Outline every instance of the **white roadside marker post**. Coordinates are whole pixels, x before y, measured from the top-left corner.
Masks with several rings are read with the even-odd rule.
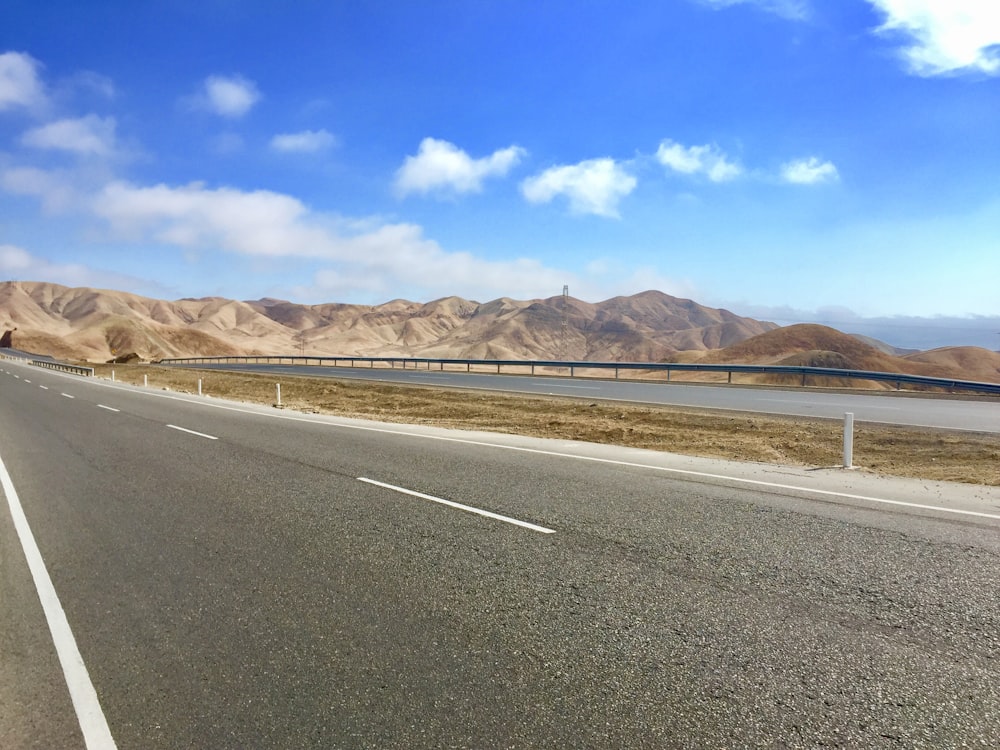
[[[148,387],[148,375],[145,375],[144,373],[144,387]]]
[[[276,392],[277,398],[276,405],[281,408],[281,386],[279,382],[276,386]]]
[[[202,390],[202,379],[198,379],[197,384],[198,382],[198,395],[201,396],[203,395]]]
[[[854,417],[854,413],[845,413],[844,418],[843,457],[843,468],[848,469],[853,469],[853,443]]]

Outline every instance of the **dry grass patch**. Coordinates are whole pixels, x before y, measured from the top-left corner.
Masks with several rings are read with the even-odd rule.
[[[842,429],[840,422],[715,412],[548,397],[535,397],[417,386],[403,386],[319,378],[281,376],[282,404],[291,409],[352,417],[620,445],[708,457],[816,467],[835,467],[841,463]],[[1000,435],[883,426],[856,424],[854,458],[857,466],[884,474],[1000,486]],[[147,374],[150,386],[195,394],[200,378],[204,394],[263,405],[276,403],[275,376],[138,365],[122,365],[114,367],[117,380],[140,385]],[[110,378],[112,366],[96,365],[97,376]]]

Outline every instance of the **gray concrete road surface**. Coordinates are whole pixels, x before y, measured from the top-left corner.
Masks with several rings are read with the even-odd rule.
[[[0,458],[40,552],[113,741],[121,748],[411,748],[992,747],[1000,733],[1000,492],[993,488],[883,479],[857,472],[815,471],[701,460],[634,450],[329,418],[128,387],[3,362],[0,366]],[[89,722],[79,720],[15,525],[8,488],[0,518],[0,747],[82,747]]]
[[[455,388],[469,388],[514,393],[541,394],[758,413],[842,420],[846,412],[854,413],[857,421],[983,432],[1000,432],[1000,399],[993,397],[906,396],[892,392],[851,393],[796,389],[745,387],[737,385],[713,385],[540,376],[503,375],[441,371],[253,364],[227,365],[211,365],[211,369],[259,372],[274,375],[320,376]]]

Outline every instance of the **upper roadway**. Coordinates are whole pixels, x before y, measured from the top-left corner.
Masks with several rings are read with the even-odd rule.
[[[603,379],[485,374],[416,369],[387,369],[249,364],[199,364],[192,367],[263,373],[330,377],[456,388],[470,388],[515,393],[540,394],[782,415],[842,419],[847,412],[854,413],[856,421],[983,432],[1000,432],[1000,399],[992,397],[905,396],[890,392],[850,393],[812,390],[710,385]]]
[[[0,520],[0,747],[103,748],[353,748],[990,747],[1000,734],[1000,491],[994,488],[882,479],[861,473],[723,463],[636,450],[331,418],[132,387],[9,363],[0,364],[0,476],[6,501]]]

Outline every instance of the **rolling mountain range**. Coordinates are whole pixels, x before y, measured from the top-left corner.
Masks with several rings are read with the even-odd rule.
[[[902,372],[935,376],[1000,382],[1000,354],[973,347],[955,347],[898,356],[890,346],[814,324],[780,327],[653,291],[591,303],[563,296],[527,301],[503,298],[482,304],[452,296],[424,304],[398,300],[375,306],[339,304],[304,305],[276,299],[245,301],[211,298],[163,301],[123,292],[68,287],[42,282],[0,282],[0,328],[12,334],[14,347],[66,359],[102,361],[133,354],[146,361],[170,357],[257,354],[286,354],[619,361],[693,361],[807,365]]]
[[[663,360],[679,351],[717,349],[777,327],[653,291],[592,304],[571,298],[520,301],[504,298],[483,304],[453,297],[422,304],[398,300],[375,306],[337,304],[305,305],[271,299],[246,302],[215,298],[160,301],[127,293],[29,282],[0,282],[0,326],[7,330],[17,327],[16,337],[26,349],[40,349],[54,354],[101,361],[129,351],[145,359],[194,355],[301,353],[371,356],[389,355],[476,358],[548,358],[614,360]]]

